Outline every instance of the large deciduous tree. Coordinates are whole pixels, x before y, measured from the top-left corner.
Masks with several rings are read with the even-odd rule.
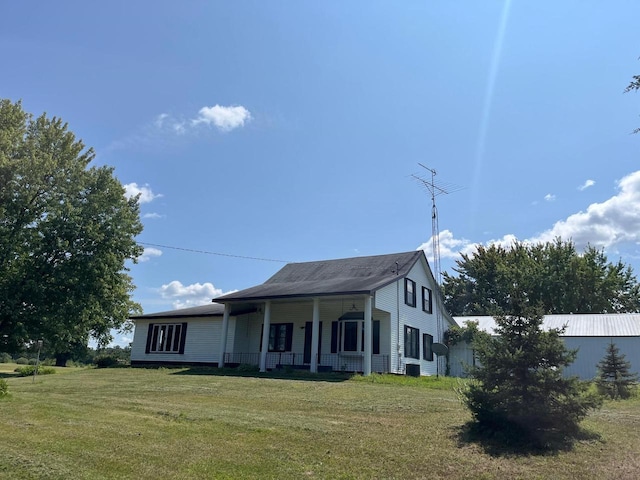
[[[13,351],[34,339],[43,339],[49,351],[54,351],[61,364],[67,355],[93,337],[102,346],[111,340],[111,330],[126,327],[130,313],[140,311],[140,306],[131,300],[130,294],[134,287],[125,267],[126,259],[136,260],[142,252],[134,237],[142,231],[137,198],[125,198],[123,185],[115,178],[112,167],[89,166],[94,158],[94,151],[85,147],[59,118],[47,118],[44,114],[36,119],[22,110],[22,104],[0,99],[0,350]]]
[[[545,314],[572,313],[619,313],[640,311],[640,286],[631,268],[620,261],[611,264],[602,251],[590,246],[580,255],[572,242],[557,239],[553,242],[534,244],[514,243],[510,249],[495,244],[487,247],[480,246],[473,255],[462,254],[462,259],[456,262],[455,275],[444,273],[443,288],[446,306],[453,315],[497,315],[509,312],[514,288],[523,293],[526,301],[533,306],[540,306]]]

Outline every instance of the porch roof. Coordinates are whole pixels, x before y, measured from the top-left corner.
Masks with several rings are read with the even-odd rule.
[[[369,294],[395,281],[406,276],[415,263],[424,256],[424,252],[420,250],[408,252],[392,254],[287,264],[263,284],[216,298],[215,302],[222,303],[242,301],[316,296]]]
[[[222,316],[224,312],[224,305],[212,303],[211,304],[175,310],[160,312],[142,315],[137,315],[129,317],[133,319],[173,318],[197,317],[202,316]]]

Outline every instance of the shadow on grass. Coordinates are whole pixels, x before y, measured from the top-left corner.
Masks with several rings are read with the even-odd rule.
[[[17,372],[0,372],[0,378],[14,378],[22,376]]]
[[[196,367],[182,368],[170,374],[177,375],[192,375],[223,376],[240,377],[274,379],[321,382],[343,382],[348,380],[354,375],[349,373],[336,372],[326,373],[312,373],[302,370],[274,370],[262,373],[258,371],[250,370],[244,370],[237,368]],[[153,367],[143,367],[147,369]]]
[[[513,432],[496,432],[481,428],[477,423],[471,421],[455,429],[459,448],[471,444],[479,446],[486,454],[496,457],[531,456],[543,456],[554,455],[572,450],[577,442],[602,442],[601,436],[597,433],[582,428],[570,435],[565,435],[558,432],[544,432],[544,438],[535,438]]]

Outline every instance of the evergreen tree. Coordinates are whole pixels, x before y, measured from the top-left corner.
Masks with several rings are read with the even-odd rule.
[[[625,399],[630,397],[638,381],[638,377],[637,373],[631,373],[631,363],[625,359],[625,355],[620,353],[618,348],[614,343],[610,343],[608,347],[604,358],[598,363],[599,375],[596,381],[600,393],[614,399]]]
[[[526,301],[516,302],[511,315],[496,317],[497,326],[494,337],[481,332],[475,336],[474,345],[479,365],[470,368],[470,376],[475,379],[463,393],[463,399],[471,412],[477,427],[480,431],[498,435],[507,441],[542,447],[573,437],[579,431],[579,423],[591,409],[599,406],[600,398],[586,392],[587,386],[576,378],[563,377],[563,369],[575,360],[576,351],[567,350],[560,337],[561,331],[556,329],[545,331],[541,328],[542,318],[540,311],[526,306]]]

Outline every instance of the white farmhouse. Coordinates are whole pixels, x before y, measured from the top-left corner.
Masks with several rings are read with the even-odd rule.
[[[368,373],[375,372],[407,373],[415,375],[444,374],[444,358],[435,356],[431,346],[442,341],[444,332],[455,322],[444,309],[442,299],[424,253],[420,251],[393,254],[288,264],[263,284],[214,299],[215,303],[205,306],[133,317],[136,326],[131,356],[132,365],[159,364],[181,364],[227,366],[246,364],[258,365],[261,371],[283,367],[308,369],[312,372],[336,370]]]

